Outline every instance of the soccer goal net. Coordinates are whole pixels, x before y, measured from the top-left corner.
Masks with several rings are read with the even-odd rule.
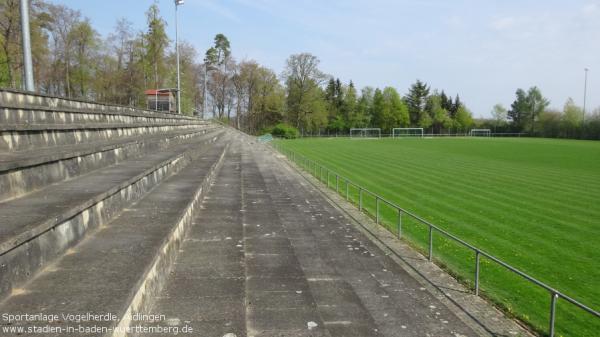
[[[381,138],[381,129],[379,128],[353,128],[351,129],[350,130],[350,137],[353,138]]]
[[[422,128],[393,128],[392,132],[392,136],[393,138],[404,137],[423,137],[424,135],[424,129]]]
[[[489,129],[472,129],[471,131],[470,129],[469,135],[473,137],[491,137],[491,130]]]

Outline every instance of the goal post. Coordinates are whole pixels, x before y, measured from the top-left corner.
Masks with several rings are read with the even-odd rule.
[[[393,128],[392,133],[392,138],[409,137],[424,137],[424,129],[422,128]]]
[[[491,130],[489,129],[471,129],[469,133],[469,136],[474,137],[491,137]]]
[[[350,137],[353,138],[359,139],[360,138],[381,138],[381,129],[379,128],[351,128],[350,131]]]

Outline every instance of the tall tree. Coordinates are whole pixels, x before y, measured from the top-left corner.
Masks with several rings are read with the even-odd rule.
[[[511,120],[513,125],[516,130],[521,131],[524,129],[526,123],[530,105],[529,107],[527,96],[527,93],[523,89],[519,88],[515,93],[516,97],[515,101],[511,105],[511,109],[507,113],[508,118]]]
[[[227,37],[222,34],[217,34],[214,39],[214,45],[206,51],[205,58],[205,62],[207,66],[213,68],[211,82],[210,90],[219,119],[222,119],[225,115],[226,110],[232,94],[235,90],[232,81],[232,71],[235,66],[235,62],[231,59],[230,43]]]
[[[497,132],[498,127],[506,123],[507,119],[507,109],[501,104],[495,104],[493,108],[492,109],[492,116],[494,120],[494,128],[495,128],[494,132]]]
[[[414,126],[418,125],[422,125],[421,119],[426,118],[423,116],[428,95],[429,95],[430,90],[429,86],[425,83],[419,80],[417,80],[410,88],[408,93],[405,98],[406,104],[407,104],[410,117],[410,124]]]
[[[169,39],[166,33],[166,23],[160,15],[158,4],[154,3],[148,10],[146,14],[148,28],[145,35],[146,59],[146,68],[147,78],[152,79],[153,86],[158,89],[164,85],[167,79],[166,50],[169,44]]]
[[[312,130],[317,130],[326,124],[326,113],[324,95],[321,90],[320,86],[327,77],[318,67],[320,62],[316,56],[308,53],[302,53],[289,56],[283,75],[286,84],[287,96],[288,120],[298,128],[308,128]]]
[[[563,113],[562,120],[565,132],[565,137],[576,137],[579,129],[581,125],[583,114],[582,108],[576,105],[572,98],[568,98],[564,105],[563,109]]]
[[[445,129],[449,129],[452,125],[452,120],[450,116],[448,111],[444,108],[442,103],[444,100],[442,95],[434,94],[429,97],[427,105],[428,105],[427,112],[431,117],[431,125],[432,123],[434,133],[441,133]]]
[[[100,44],[98,33],[92,28],[88,18],[75,24],[69,33],[68,39],[70,40],[73,47],[73,87],[77,89],[77,96],[83,98],[93,98],[88,95],[88,91],[92,85],[93,78],[95,77],[94,68],[96,67],[95,60],[98,55]]]
[[[455,124],[458,130],[465,132],[471,128],[474,123],[472,115],[470,111],[463,105],[461,105],[458,109],[456,113],[455,122]]]
[[[550,102],[545,98],[543,96],[538,88],[534,86],[528,90],[527,98],[527,102],[529,106],[529,113],[531,121],[531,134],[533,135],[535,131],[535,121],[538,116],[547,108]]]
[[[345,88],[343,97],[342,110],[342,115],[347,129],[355,126],[352,123],[355,117],[357,108],[357,94],[356,89],[352,81],[350,81],[349,85]]]

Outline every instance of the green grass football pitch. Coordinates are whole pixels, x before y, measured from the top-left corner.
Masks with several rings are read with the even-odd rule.
[[[522,138],[386,139],[362,140],[343,138],[276,141],[283,148],[306,156],[367,189],[372,191],[450,232],[596,310],[600,310],[600,142]],[[531,324],[538,331],[545,332],[548,328],[550,297],[549,293],[482,257],[481,264],[481,292],[509,312]],[[561,299],[557,303],[556,336],[600,336],[600,320]],[[468,284],[472,284],[475,260],[473,252],[435,234],[434,255],[437,261]],[[402,235],[418,249],[427,250],[428,228],[403,218]],[[381,205],[382,220],[392,231],[396,231],[397,213]],[[364,194],[363,202],[367,211],[374,215],[375,199]],[[349,187],[350,200],[358,201],[358,189]],[[342,179],[339,193],[347,193]]]

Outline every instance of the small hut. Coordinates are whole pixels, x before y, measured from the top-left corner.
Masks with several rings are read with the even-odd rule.
[[[177,111],[176,96],[177,89],[168,88],[166,89],[150,89],[145,91],[147,105],[147,109],[152,110],[174,113],[178,112]]]

